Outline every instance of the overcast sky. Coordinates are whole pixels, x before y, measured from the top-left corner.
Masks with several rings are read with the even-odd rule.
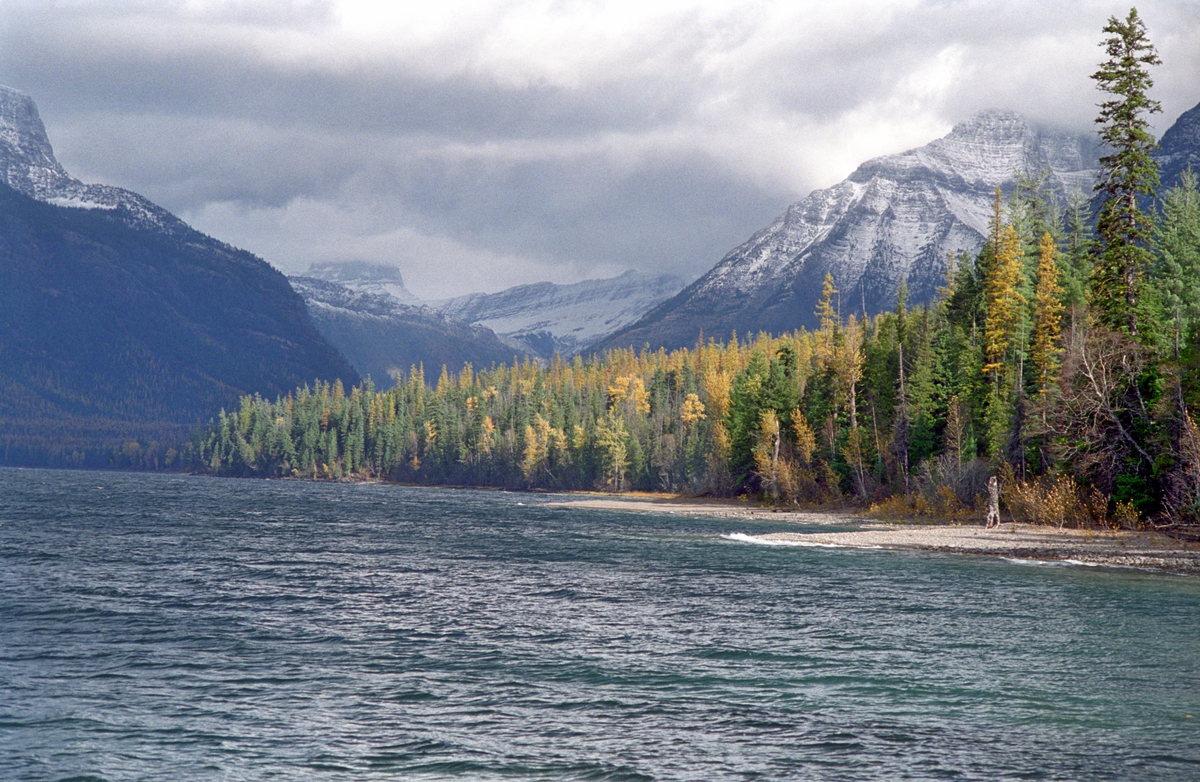
[[[302,271],[313,261],[362,259],[396,264],[415,294],[435,298],[541,280],[568,282],[636,269],[695,277],[809,191],[837,183],[867,158],[925,144],[980,108],[1010,108],[1042,124],[1089,131],[1098,99],[1089,77],[1103,56],[1099,43],[1106,18],[1128,12],[1125,3],[963,0],[734,2],[433,2],[407,3],[202,0],[0,0],[0,82],[34,96],[60,161],[75,177],[139,191],[207,233],[257,253],[287,273]],[[1138,4],[1165,65],[1155,70],[1159,133],[1200,99],[1200,0],[1160,0]]]

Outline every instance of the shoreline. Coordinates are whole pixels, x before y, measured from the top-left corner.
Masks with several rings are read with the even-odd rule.
[[[834,547],[923,551],[1158,571],[1200,577],[1200,543],[1179,540],[1154,531],[1064,529],[1019,523],[1004,523],[997,529],[987,530],[980,524],[891,522],[869,519],[848,511],[811,511],[756,508],[738,501],[609,497],[602,499],[570,499],[549,503],[555,507],[768,521],[832,527],[854,526],[854,531],[780,532],[755,535],[739,534],[738,540],[757,545]]]
[[[1200,542],[1174,538],[1153,530],[1058,529],[1050,525],[1005,523],[995,530],[986,530],[978,521],[883,519],[867,517],[860,511],[844,508],[818,509],[782,509],[759,506],[734,498],[698,498],[656,493],[532,492],[494,487],[448,486],[405,484],[379,480],[328,481],[303,478],[259,478],[269,480],[326,483],[368,484],[428,489],[450,489],[522,493],[550,498],[541,507],[692,516],[735,520],[771,522],[837,529],[802,532],[778,532],[753,535],[730,529],[734,540],[761,545],[910,550],[1147,570],[1200,577]],[[230,478],[205,473],[152,471],[156,473],[226,480]],[[5,466],[0,469],[57,471],[66,468]],[[126,473],[139,471],[80,469],[68,472]]]

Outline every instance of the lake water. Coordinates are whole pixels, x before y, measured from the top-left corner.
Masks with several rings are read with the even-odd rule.
[[[781,530],[784,525],[553,508],[545,496],[382,486],[243,481],[179,476],[0,469],[0,778],[28,780],[239,779],[799,779],[832,780],[957,779],[1200,779],[1200,580],[1154,573],[891,551],[760,546],[723,536]]]

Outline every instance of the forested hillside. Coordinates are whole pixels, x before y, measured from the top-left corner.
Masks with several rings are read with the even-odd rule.
[[[320,337],[285,278],[262,260],[182,226],[174,232],[137,228],[123,218],[122,210],[64,208],[37,201],[0,183],[0,464],[79,466],[165,466],[166,445],[186,440],[188,433],[247,392],[280,393],[314,377],[359,379],[347,362]]]

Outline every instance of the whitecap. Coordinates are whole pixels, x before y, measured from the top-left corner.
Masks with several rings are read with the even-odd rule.
[[[1052,567],[1078,566],[1093,567],[1099,567],[1101,563],[1083,561],[1074,559],[1050,560],[1042,560],[1025,558],[1007,557],[1002,557],[1006,561],[1015,564],[1031,566]]]
[[[733,533],[721,536],[722,538],[733,541],[760,545],[790,547],[849,548],[845,545],[813,541],[803,541],[791,539],[785,540],[765,538],[741,533]]]

